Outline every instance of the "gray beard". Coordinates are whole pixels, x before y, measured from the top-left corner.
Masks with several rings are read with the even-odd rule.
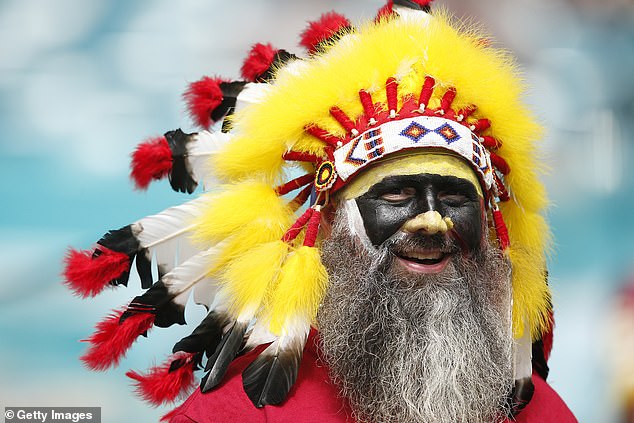
[[[391,252],[422,240],[408,240],[403,234],[372,252],[351,234],[346,215],[341,208],[337,214],[331,238],[323,242],[322,259],[329,273],[329,289],[316,317],[321,341],[320,352],[342,394],[349,402],[356,419],[363,422],[487,422],[503,420],[507,413],[506,397],[513,387],[512,342],[510,327],[510,267],[495,247],[487,245],[473,257],[468,259],[457,253],[441,274],[412,274],[401,269]]]

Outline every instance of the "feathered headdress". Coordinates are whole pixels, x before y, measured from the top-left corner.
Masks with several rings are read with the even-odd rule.
[[[94,296],[107,286],[125,284],[134,260],[146,292],[99,324],[83,361],[94,370],[115,365],[138,336],[153,328],[185,323],[183,311],[190,295],[209,312],[189,336],[179,341],[165,364],[152,369],[146,374],[130,373],[143,397],[155,403],[172,400],[192,387],[192,371],[204,367],[201,387],[204,392],[218,385],[237,352],[271,343],[243,373],[244,389],[256,407],[283,402],[296,378],[306,338],[328,285],[328,276],[319,255],[321,210],[333,195],[365,168],[398,151],[430,148],[443,149],[468,161],[479,176],[485,199],[491,233],[508,256],[513,268],[513,328],[516,339],[516,379],[530,376],[532,346],[534,366],[545,375],[551,319],[545,264],[549,233],[542,214],[547,199],[537,176],[541,167],[533,146],[541,131],[521,101],[522,84],[513,61],[505,52],[488,47],[474,29],[454,26],[445,14],[427,15],[429,1],[390,1],[374,20],[354,30],[348,20],[331,12],[309,26],[302,38],[310,57],[302,59],[266,44],[255,44],[242,69],[244,82],[207,77],[192,84],[184,95],[195,121],[205,128],[223,118],[222,131],[188,134],[175,130],[141,144],[133,155],[132,176],[139,188],[146,188],[152,179],[168,177],[174,190],[192,193],[200,183],[206,191],[197,199],[106,234],[91,251],[69,251],[65,275],[69,286],[80,296]],[[158,268],[159,280],[152,283],[150,268],[153,261]]]

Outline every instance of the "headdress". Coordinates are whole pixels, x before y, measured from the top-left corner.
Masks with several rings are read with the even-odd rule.
[[[534,146],[541,130],[521,101],[523,87],[514,63],[506,52],[493,48],[472,28],[454,25],[445,13],[427,15],[429,1],[390,1],[373,21],[354,29],[346,18],[331,12],[310,25],[301,39],[309,54],[302,59],[266,44],[255,44],[242,68],[242,82],[208,76],[190,85],[185,97],[195,122],[204,127],[222,119],[222,131],[187,134],[178,129],[141,144],[133,155],[132,178],[143,189],[154,179],[168,178],[174,190],[192,193],[200,183],[206,191],[198,198],[108,233],[90,251],[69,250],[65,275],[69,286],[80,296],[94,296],[108,285],[126,285],[134,260],[145,292],[98,325],[83,360],[90,368],[103,369],[117,363],[136,338],[153,328],[185,323],[184,308],[190,295],[209,312],[191,334],[178,342],[166,362],[144,374],[129,372],[144,397],[156,403],[173,399],[193,385],[192,370],[204,365],[203,392],[218,385],[236,353],[270,343],[243,374],[244,389],[256,406],[281,403],[295,381],[305,341],[329,281],[319,255],[321,210],[332,196],[364,170],[397,152],[435,149],[459,157],[472,166],[480,181],[492,237],[513,264],[513,333],[516,340],[516,379],[530,376],[532,347],[534,367],[546,374],[551,318],[545,263],[549,234],[542,213],[547,200],[538,177],[541,165]],[[152,281],[151,263],[158,265],[159,281]]]

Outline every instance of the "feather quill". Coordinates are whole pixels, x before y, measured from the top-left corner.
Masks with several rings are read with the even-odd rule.
[[[229,331],[224,335],[213,356],[209,358],[205,369],[208,373],[203,378],[201,382],[201,389],[203,393],[212,389],[221,382],[230,364],[237,354],[241,347],[249,322],[236,321]]]
[[[139,243],[139,250],[137,258],[145,259],[144,267],[149,267],[152,256],[155,255],[157,265],[163,274],[168,273],[177,264],[175,258],[179,250],[179,245],[189,243],[187,239],[196,226],[192,221],[202,213],[203,199],[199,198],[177,206],[169,208],[158,214],[143,218],[132,224],[132,231]],[[190,258],[186,255],[193,252],[191,248],[181,249],[177,259],[181,262]],[[146,271],[145,278],[148,276]]]
[[[244,371],[242,375],[244,389],[252,403],[258,408],[268,405],[276,405],[284,401],[297,378],[304,347],[311,326],[304,322],[300,322],[266,348]]]

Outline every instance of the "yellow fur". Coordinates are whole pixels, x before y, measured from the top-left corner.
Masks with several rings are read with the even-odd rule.
[[[226,186],[223,191],[206,194],[208,205],[196,223],[198,223],[195,239],[201,242],[214,243],[226,238],[247,225],[257,222],[274,227],[286,225],[292,215],[292,211],[283,199],[276,194],[273,187],[261,182],[246,181],[230,186]]]
[[[305,125],[315,123],[335,134],[343,135],[344,131],[329,113],[330,106],[337,105],[354,119],[363,112],[358,95],[360,89],[370,90],[375,101],[385,102],[385,81],[391,76],[399,80],[399,96],[412,95],[418,98],[425,76],[430,75],[436,79],[436,88],[430,105],[435,108],[445,90],[452,85],[458,91],[452,107],[458,109],[473,104],[479,106],[472,119],[486,117],[493,123],[488,133],[504,143],[497,153],[510,164],[511,172],[506,179],[513,199],[500,207],[508,226],[511,245],[509,253],[513,266],[514,307],[513,318],[515,335],[520,336],[526,321],[530,324],[532,335],[537,336],[545,329],[549,294],[544,280],[545,258],[550,239],[548,227],[542,215],[547,199],[538,177],[542,170],[533,145],[541,134],[541,130],[521,100],[524,87],[514,62],[505,51],[478,45],[479,31],[463,27],[454,28],[446,14],[437,12],[426,27],[416,22],[393,19],[377,25],[369,24],[330,48],[323,55],[312,57],[291,70],[283,69],[278,73],[276,81],[261,103],[248,106],[235,117],[236,137],[216,159],[214,163],[217,175],[230,183],[253,177],[270,186],[282,177],[284,163],[280,155],[291,149],[323,155],[323,143],[303,132]],[[232,200],[223,202],[204,217],[203,222],[212,218],[200,233],[203,238],[214,239],[227,235],[230,229],[258,217],[245,206],[255,200],[237,191]],[[310,316],[320,300],[311,290],[305,302],[280,303],[275,310],[275,320],[282,322],[283,314],[304,313]],[[275,206],[275,212],[264,207],[259,213],[278,213],[279,221],[286,212]],[[221,227],[216,229],[215,224],[220,220]]]
[[[223,292],[230,298],[229,311],[235,317],[246,314],[252,317],[260,307],[264,299],[270,294],[269,289],[278,277],[278,273],[283,262],[288,253],[288,245],[280,240],[255,246],[241,256],[229,262],[221,276],[220,281]]]
[[[252,248],[261,244],[281,239],[286,230],[291,226],[292,222],[289,216],[284,221],[271,221],[269,222],[261,220],[253,222],[239,229],[236,233],[226,240],[225,244],[220,252],[214,262],[214,266],[209,270],[209,274],[213,275],[220,271],[232,261],[247,253]]]
[[[327,284],[327,273],[320,259],[319,250],[312,247],[302,246],[292,253],[287,259],[280,272],[280,279],[273,293],[269,309],[270,331],[279,336],[290,317],[297,318],[310,322],[315,318],[318,306],[325,292]]]

